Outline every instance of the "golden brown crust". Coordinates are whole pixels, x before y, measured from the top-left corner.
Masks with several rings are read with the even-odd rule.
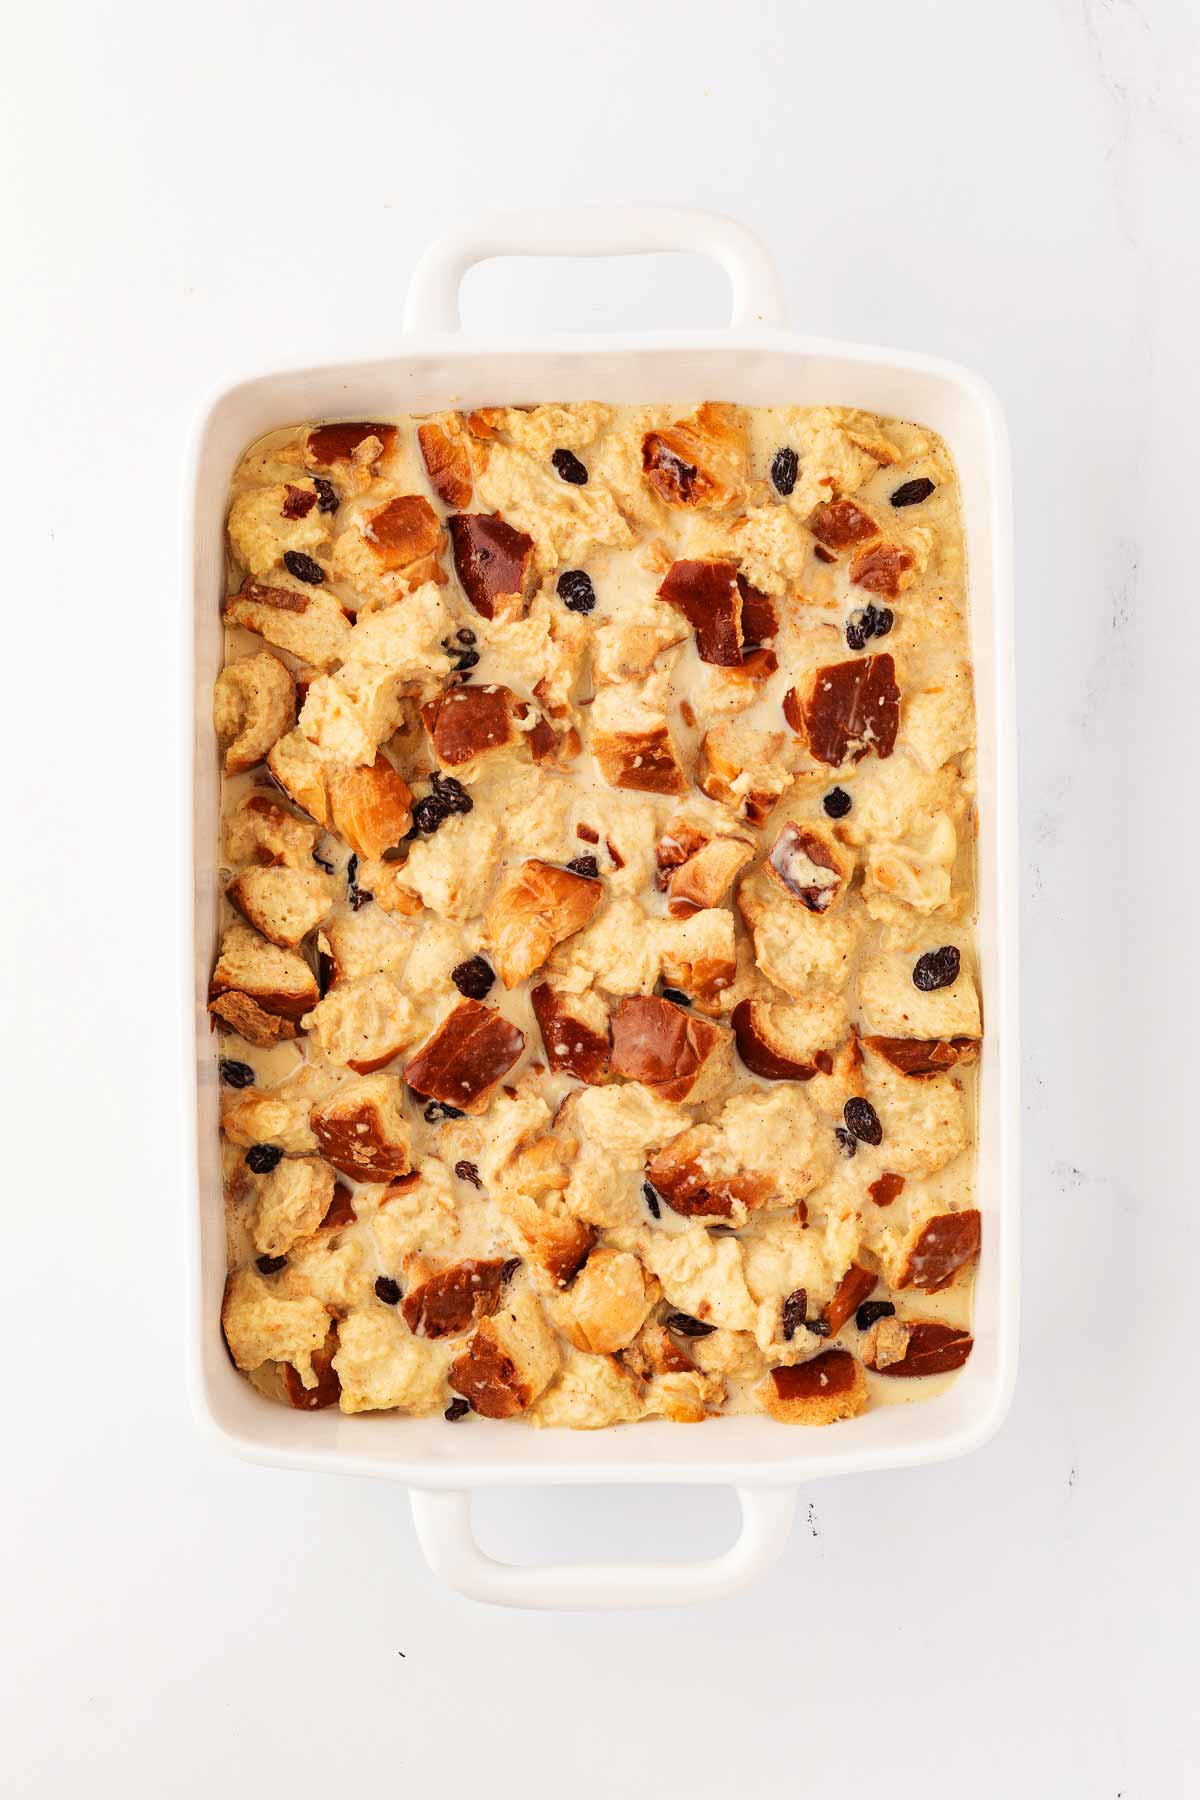
[[[904,1322],[908,1335],[904,1355],[894,1361],[871,1360],[872,1351],[868,1345],[864,1351],[868,1366],[876,1369],[878,1373],[892,1377],[924,1377],[952,1372],[965,1364],[973,1347],[973,1338],[965,1330],[935,1321]]]
[[[681,795],[687,791],[687,782],[668,726],[664,722],[639,731],[594,732],[591,746],[604,779],[610,786],[640,792]]]
[[[923,1225],[907,1252],[903,1268],[896,1284],[899,1288],[914,1287],[931,1293],[946,1285],[958,1271],[978,1255],[981,1236],[981,1215],[977,1209],[966,1209],[933,1216]]]
[[[394,425],[370,422],[338,422],[321,426],[309,431],[306,442],[307,460],[313,465],[327,467],[356,460],[355,454],[371,439],[376,439],[381,447],[381,454],[388,454],[395,442],[398,428]]]
[[[673,563],[658,591],[658,598],[678,608],[695,633],[697,651],[702,661],[719,666],[734,667],[742,663],[742,641],[741,630],[742,602],[735,565],[726,561],[681,560]]]
[[[540,968],[555,947],[588,923],[604,898],[602,882],[536,859],[528,859],[502,877],[484,917],[494,967],[506,987],[510,989]]]
[[[258,1001],[244,992],[229,990],[208,1003],[208,1012],[255,1047],[268,1048],[280,1041],[296,1038],[299,1031],[295,1020],[268,1012]]]
[[[850,859],[829,834],[811,825],[789,821],[780,830],[764,864],[765,872],[789,898],[814,913],[823,914],[832,911],[844,893],[852,867]]]
[[[431,739],[438,762],[447,767],[459,768],[482,756],[507,748],[517,742],[521,736],[515,722],[529,710],[508,687],[499,684],[484,686],[467,685],[453,688],[421,709],[421,715]]]
[[[818,506],[808,520],[809,529],[820,544],[831,551],[840,551],[879,537],[879,529],[869,514],[849,498],[842,497]]]
[[[622,1000],[612,1020],[612,1072],[645,1085],[665,1101],[681,1101],[694,1095],[722,1049],[729,1044],[729,1033],[685,1008],[655,996],[636,996]]]
[[[818,1072],[816,1056],[798,1055],[789,1049],[788,1021],[789,1007],[747,997],[736,1005],[731,1018],[739,1055],[751,1072],[767,1080],[809,1080]]]
[[[382,753],[374,764],[331,772],[327,787],[332,827],[359,857],[376,858],[402,842],[412,823],[412,792]]]
[[[823,1315],[828,1328],[828,1336],[835,1337],[855,1311],[871,1295],[878,1283],[878,1277],[873,1271],[853,1262],[842,1277]]]
[[[567,1073],[588,1084],[597,1084],[605,1079],[609,1071],[611,1033],[608,1029],[602,1033],[578,1016],[577,996],[557,993],[545,982],[532,988],[530,999],[542,1038],[548,1065],[552,1071]]]
[[[410,1284],[400,1306],[406,1323],[415,1334],[434,1339],[464,1332],[496,1311],[513,1266],[503,1259],[467,1258],[439,1269],[419,1258],[413,1258],[404,1270]]]
[[[410,1171],[411,1135],[400,1110],[398,1086],[394,1078],[377,1074],[344,1084],[329,1100],[311,1110],[310,1123],[323,1156],[333,1167],[359,1181],[389,1181]]]
[[[863,1038],[864,1045],[900,1073],[913,1078],[920,1078],[945,1073],[956,1066],[969,1064],[978,1061],[980,1042],[977,1038],[957,1037],[947,1040],[929,1040],[872,1035]]]
[[[432,487],[443,504],[458,511],[470,505],[473,489],[471,459],[462,418],[451,413],[437,422],[429,421],[418,426],[418,439],[425,467]]]
[[[315,1387],[306,1389],[298,1372],[290,1363],[281,1364],[282,1381],[288,1404],[296,1410],[320,1410],[339,1403],[342,1385],[332,1363],[338,1349],[336,1324],[333,1324],[323,1345],[312,1353],[311,1362],[316,1381]]]
[[[447,519],[456,571],[466,597],[478,613],[486,619],[523,610],[532,576],[534,547],[532,538],[508,524],[498,515],[456,513]]]
[[[448,578],[440,562],[440,555],[446,544],[446,535],[436,514],[426,498],[416,495],[401,495],[364,515],[364,536],[381,570],[385,572],[402,572],[410,589],[428,580],[444,585]]]
[[[525,1042],[523,1033],[499,1013],[471,999],[464,999],[454,1008],[405,1067],[405,1080],[417,1093],[472,1114],[485,1111],[496,1086],[521,1055]]]
[[[801,687],[790,689],[784,700],[784,711],[789,723],[804,737],[812,757],[834,768],[849,760],[858,761],[871,750],[884,759],[892,755],[899,725],[900,691],[896,683],[894,659],[885,652],[815,669]]]
[[[757,1391],[762,1408],[781,1423],[806,1425],[823,1425],[855,1417],[866,1411],[868,1406],[867,1384],[861,1365],[849,1351],[831,1348],[806,1361],[773,1369]]]
[[[747,457],[744,425],[739,408],[707,402],[688,417],[678,420],[664,430],[645,434],[640,451],[645,482],[658,498],[671,508],[726,508],[741,500],[745,490]]]

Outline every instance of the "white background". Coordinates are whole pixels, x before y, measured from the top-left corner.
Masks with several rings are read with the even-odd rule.
[[[1196,516],[1200,27],[1192,0],[856,0],[855,5],[568,0],[77,6],[34,0],[7,18],[3,459],[7,973],[6,1420],[1,1787],[20,1796],[395,1792],[684,1796],[883,1793],[893,1796],[1182,1796],[1197,1779],[1194,1364],[1197,1123],[1195,907],[1200,618]],[[182,1387],[171,988],[181,446],[200,399],[224,375],[291,358],[390,350],[412,262],[446,222],[481,206],[633,200],[709,206],[745,219],[779,258],[794,323],[815,332],[940,351],[984,371],[1010,409],[1016,476],[1023,804],[1026,1220],[1023,1367],[1011,1421],[987,1450],[955,1465],[830,1482],[803,1496],[790,1553],[752,1592],[696,1612],[550,1617],[477,1609],[438,1588],[419,1559],[403,1492],[389,1485],[258,1470],[221,1460],[194,1431]],[[479,1507],[485,1542],[509,1555],[706,1553],[732,1534],[734,1502],[722,1492],[507,1493]],[[690,262],[481,270],[469,285],[468,321],[517,327],[718,323],[726,294],[717,272]]]

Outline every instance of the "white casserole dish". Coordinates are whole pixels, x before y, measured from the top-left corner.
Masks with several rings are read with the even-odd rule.
[[[189,1379],[196,1411],[226,1449],[255,1462],[386,1477],[409,1485],[418,1535],[432,1568],[460,1591],[482,1600],[542,1608],[648,1605],[696,1600],[738,1588],[779,1554],[787,1540],[798,1486],[819,1477],[945,1460],[979,1447],[999,1426],[1009,1405],[1017,1362],[1018,1107],[1017,846],[1009,455],[1002,410],[987,386],[969,372],[934,358],[805,337],[783,327],[780,286],[766,253],[742,227],[712,215],[659,209],[494,215],[451,234],[426,252],[413,277],[398,352],[373,360],[279,370],[222,387],[199,419],[188,466],[186,591],[194,622],[190,647],[185,641],[184,892],[195,897],[184,935],[184,1190],[187,1222]],[[755,405],[837,403],[916,420],[943,435],[958,467],[966,527],[979,734],[979,949],[987,1031],[980,1080],[979,1197],[984,1235],[975,1294],[974,1353],[948,1390],[921,1404],[889,1406],[822,1430],[787,1427],[762,1416],[711,1420],[701,1431],[658,1420],[591,1433],[523,1430],[477,1417],[463,1430],[433,1419],[291,1411],[263,1399],[229,1362],[217,1322],[227,1261],[218,1146],[218,1055],[204,1004],[217,940],[219,759],[210,720],[212,683],[221,665],[224,515],[232,469],[247,444],[270,429],[304,419],[385,416],[393,412],[584,399],[692,404],[709,398]],[[491,341],[462,335],[457,289],[468,267],[491,255],[603,255],[664,250],[711,254],[733,282],[733,318],[727,330]],[[486,1558],[471,1536],[470,1490],[489,1484],[733,1483],[743,1506],[742,1532],[729,1552],[708,1562],[513,1566]]]

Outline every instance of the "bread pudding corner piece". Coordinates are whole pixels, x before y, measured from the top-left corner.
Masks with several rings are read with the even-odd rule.
[[[685,1008],[656,996],[634,996],[621,1001],[613,1016],[611,1066],[613,1073],[639,1083],[666,1100],[699,1103],[710,1100],[730,1086],[733,1074],[733,1041],[730,1032]]]
[[[462,511],[470,505],[473,493],[473,469],[470,439],[465,421],[460,413],[448,412],[422,421],[418,427],[418,441],[427,476],[434,492],[443,505],[455,511]]]
[[[979,996],[969,959],[969,947],[958,934],[934,937],[928,925],[923,925],[921,939],[908,950],[882,950],[865,961],[858,975],[863,1027],[868,1034],[931,1040],[981,1036],[981,1016]]]
[[[706,732],[701,745],[699,785],[704,794],[728,807],[734,814],[756,828],[765,824],[776,804],[795,779],[796,747],[785,731],[758,728],[736,719],[715,725]]]
[[[505,986],[511,989],[543,965],[553,948],[589,922],[604,899],[601,881],[534,859],[528,859],[502,876],[485,914],[486,940],[491,949],[493,965]]]
[[[400,434],[396,424],[373,421],[338,421],[310,427],[304,435],[303,464],[330,482],[336,497],[363,492],[390,470],[400,447]]]
[[[443,1410],[449,1398],[446,1378],[453,1351],[448,1344],[416,1337],[393,1311],[381,1306],[369,1305],[351,1311],[338,1325],[338,1348],[333,1363],[341,1385],[340,1408],[348,1414],[374,1410],[396,1410],[415,1416]]]
[[[294,727],[296,712],[296,692],[291,673],[281,661],[266,651],[227,663],[214,684],[213,705],[214,728],[224,747],[224,770],[227,776],[240,773],[262,761],[278,739]]]
[[[418,494],[400,494],[381,502],[355,504],[332,547],[331,570],[334,577],[368,605],[387,607],[426,584],[445,585],[449,578],[441,560],[448,537],[429,500]]]
[[[334,1168],[360,1182],[386,1182],[408,1173],[411,1166],[411,1134],[401,1106],[401,1087],[396,1077],[378,1071],[341,1084],[329,1098],[311,1109],[310,1126],[322,1155]]]
[[[294,948],[332,911],[333,901],[329,880],[314,868],[311,873],[282,867],[250,866],[236,875],[226,888],[226,897],[254,929],[273,944],[285,948]]]
[[[209,1010],[244,1033],[259,1032],[247,1040],[265,1045],[281,1037],[294,1036],[297,1023],[319,998],[319,990],[309,965],[297,951],[276,946],[247,925],[233,924],[225,933],[209,987]]]
[[[665,714],[637,683],[627,683],[599,688],[589,716],[590,746],[604,780],[612,787],[651,793],[681,795],[687,791],[688,781]]]
[[[314,558],[327,551],[331,538],[331,520],[320,504],[320,495],[311,478],[297,471],[295,480],[240,487],[232,502],[228,518],[228,536],[234,558],[257,580],[283,565],[284,554],[297,553]]]
[[[339,601],[321,585],[302,589],[262,584],[248,575],[237,592],[226,599],[224,610],[225,623],[246,629],[318,670],[335,669],[345,656],[352,626]]]
[[[222,1330],[235,1366],[244,1371],[254,1371],[270,1360],[288,1363],[296,1370],[303,1386],[311,1388],[317,1385],[312,1356],[325,1344],[331,1319],[324,1305],[310,1295],[290,1293],[287,1286],[265,1278],[252,1269],[238,1269],[227,1278],[221,1313]]]
[[[525,1042],[523,1032],[494,1009],[467,998],[454,1007],[405,1067],[405,1081],[419,1094],[473,1115],[485,1111],[496,1087],[521,1056]]]
[[[859,1361],[847,1350],[833,1347],[808,1360],[774,1368],[755,1392],[762,1409],[779,1423],[803,1425],[824,1425],[860,1416],[869,1408],[869,1398],[865,1374]]]
[[[742,503],[748,478],[748,461],[745,414],[740,407],[706,402],[690,415],[676,420],[664,428],[645,433],[641,447],[643,479],[656,496],[669,507],[727,509]]]
[[[474,1411],[488,1418],[508,1418],[527,1410],[548,1385],[560,1366],[559,1343],[534,1293],[526,1287],[514,1291],[505,1307],[479,1325],[465,1349],[461,1350],[450,1365],[449,1380],[454,1391],[466,1398]]]
[[[390,1064],[412,1040],[414,1029],[414,1008],[387,974],[377,973],[359,980],[336,983],[303,1019],[309,1044],[334,1064],[344,1066],[363,1076]]]
[[[841,407],[785,408],[781,421],[788,440],[800,452],[800,476],[787,504],[799,517],[807,520],[816,507],[839,496],[854,493],[882,466],[889,466],[900,460],[900,452],[873,416]]]

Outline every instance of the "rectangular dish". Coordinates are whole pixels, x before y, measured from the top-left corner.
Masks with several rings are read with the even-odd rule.
[[[690,1579],[624,1572],[624,1581],[521,1571],[522,1580],[480,1562],[461,1532],[462,1503],[421,1502],[422,1536],[440,1566],[473,1592],[529,1604],[682,1596],[726,1587],[780,1543],[787,1502],[760,1496],[819,1474],[937,1459],[969,1449],[996,1427],[1006,1404],[1015,1365],[1015,914],[1012,854],[1011,621],[1006,464],[1002,422],[993,398],[971,376],[927,359],[819,343],[777,329],[774,283],[757,247],[727,222],[674,213],[589,222],[517,221],[509,241],[489,228],[465,233],[428,257],[416,280],[405,354],[372,362],[265,376],[227,389],[208,410],[198,438],[189,573],[197,623],[188,699],[194,703],[196,939],[187,997],[200,1039],[188,1080],[199,1090],[199,1180],[192,1169],[192,1373],[200,1410],[233,1450],[262,1460],[390,1475],[425,1489],[465,1489],[485,1482],[633,1480],[737,1481],[751,1525],[734,1557]],[[742,405],[837,403],[922,422],[945,438],[959,471],[972,584],[972,629],[979,729],[979,955],[988,1012],[979,1106],[979,1196],[984,1245],[977,1296],[975,1353],[951,1390],[921,1408],[888,1408],[824,1434],[790,1434],[764,1417],[733,1418],[688,1434],[657,1422],[610,1434],[512,1434],[481,1419],[466,1433],[448,1432],[439,1420],[344,1419],[333,1413],[296,1414],[269,1407],[236,1376],[209,1329],[224,1276],[224,1235],[216,1154],[217,1069],[203,1006],[215,948],[218,890],[215,862],[217,761],[208,726],[208,698],[221,654],[216,608],[223,582],[222,528],[228,471],[248,441],[289,417],[370,416],[384,398],[398,412],[537,402],[550,394],[565,400],[699,402],[714,393]],[[729,333],[484,345],[457,336],[453,298],[463,267],[505,248],[593,253],[653,247],[708,248],[733,271],[737,317]]]

